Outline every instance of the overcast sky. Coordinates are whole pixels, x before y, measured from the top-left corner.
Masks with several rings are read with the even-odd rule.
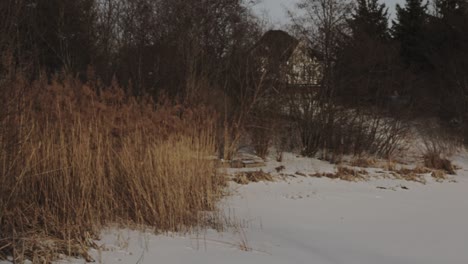
[[[268,14],[271,20],[274,24],[279,26],[288,22],[288,19],[284,8],[294,9],[295,4],[299,0],[260,0],[263,1],[254,8],[257,13],[261,15],[265,12]],[[405,0],[383,0],[389,9],[389,13],[393,14],[395,5],[397,3],[403,4]]]

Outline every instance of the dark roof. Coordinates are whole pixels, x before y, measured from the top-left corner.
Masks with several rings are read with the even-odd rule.
[[[272,61],[281,63],[287,61],[290,57],[298,45],[299,45],[300,41],[286,32],[281,30],[270,30],[265,33],[252,49],[252,51],[255,55],[268,58]],[[309,56],[318,58],[321,61],[323,57],[319,51],[311,48],[308,50]]]
[[[299,41],[285,32],[280,30],[271,30],[266,32],[253,48],[253,52],[257,55],[263,57],[267,57],[273,60],[278,61],[286,61],[292,54],[299,43]]]

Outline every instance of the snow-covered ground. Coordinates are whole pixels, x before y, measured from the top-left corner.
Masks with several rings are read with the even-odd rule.
[[[230,223],[225,231],[221,233],[211,230],[182,235],[156,235],[134,231],[111,229],[103,232],[102,240],[97,242],[106,249],[91,252],[98,263],[260,263],[366,264],[468,264],[468,155],[455,157],[456,164],[461,167],[457,175],[441,184],[429,178],[427,184],[379,178],[357,183],[323,178],[299,177],[273,182],[263,182],[246,185],[231,184],[232,195],[226,198],[220,205]],[[299,158],[289,155],[284,162],[285,170],[292,174],[298,171],[309,173],[316,171],[333,171],[333,165],[313,159]],[[265,170],[273,170],[278,163],[270,162]],[[76,263],[83,263],[83,260],[72,260]]]

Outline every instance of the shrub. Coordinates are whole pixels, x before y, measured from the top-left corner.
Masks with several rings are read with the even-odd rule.
[[[454,135],[449,131],[445,130],[444,128],[437,124],[426,122],[419,128],[423,141],[424,148],[423,151],[423,155],[424,165],[429,168],[445,171],[447,173],[452,175],[456,174],[455,169],[448,157],[460,149],[464,145],[458,135]]]
[[[270,147],[272,143],[273,139],[273,130],[269,124],[263,122],[259,123],[248,127],[249,136],[250,134],[251,143],[255,151],[256,155],[264,159],[268,156]]]
[[[208,109],[201,107],[190,109],[166,101],[156,104],[149,98],[137,98],[126,96],[123,90],[115,84],[110,87],[102,87],[98,95],[96,89],[67,76],[59,76],[51,82],[40,80],[29,84],[20,76],[4,79],[1,86],[0,143],[0,260],[12,255],[15,262],[23,262],[25,257],[35,262],[47,262],[61,254],[86,256],[87,249],[102,227],[113,223],[151,226],[157,231],[181,231],[197,224],[199,211],[215,210],[215,202],[220,198],[224,180],[216,175],[214,161],[208,158],[215,153],[214,117]]]
[[[369,154],[387,157],[391,155],[402,143],[407,133],[408,128],[403,121],[384,117],[378,113],[373,113],[370,111],[359,111],[359,109],[345,109],[339,106],[327,105],[323,105],[318,103],[301,112],[296,117],[300,131],[303,145],[302,154],[306,156],[313,156],[319,151],[323,151],[324,159],[333,160],[338,159],[340,155],[349,154],[360,156],[364,154]]]
[[[426,167],[447,172],[448,174],[455,175],[456,173],[454,167],[451,162],[450,160],[441,157],[440,153],[434,152],[426,152],[424,155],[424,164]]]

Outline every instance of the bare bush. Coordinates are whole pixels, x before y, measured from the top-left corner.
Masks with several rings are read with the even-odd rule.
[[[445,158],[441,158],[441,156],[436,154],[437,153],[426,153],[424,156],[424,162],[425,166],[431,168],[445,171],[449,174],[454,175],[456,174],[454,167],[451,162],[451,161]]]
[[[257,155],[262,158],[266,158],[273,146],[275,153],[275,157],[277,161],[281,161],[283,151],[285,151],[294,139],[294,135],[290,129],[291,123],[283,119],[281,116],[278,109],[274,109],[274,107],[268,107],[268,112],[258,110],[251,114],[247,128],[250,137],[251,143]]]
[[[429,168],[441,170],[453,175],[456,174],[454,167],[451,162],[447,157],[450,147],[446,144],[442,143],[440,139],[435,138],[431,138],[424,141],[425,146],[425,150],[423,154],[424,165]]]
[[[423,143],[423,155],[424,165],[429,168],[445,171],[447,173],[452,175],[456,174],[454,167],[449,159],[449,157],[455,153],[463,147],[463,139],[458,135],[453,133],[442,124],[436,122],[426,121],[419,126],[419,132],[421,135]]]
[[[305,107],[298,108],[293,114],[300,130],[303,145],[302,154],[308,156],[314,156],[318,151],[322,151],[323,158],[330,160],[336,160],[338,156],[345,154],[352,154],[358,156],[365,154],[369,154],[387,157],[391,155],[402,143],[408,131],[408,127],[403,121],[395,119],[387,118],[377,113],[372,113],[369,111],[361,111],[354,109],[347,109],[329,104],[319,103],[311,103],[306,101],[298,106],[305,105]]]
[[[253,125],[249,127],[249,132],[251,141],[255,151],[256,155],[264,159],[266,158],[269,152],[269,149],[272,143],[273,137],[272,132],[273,132],[271,127],[267,127],[268,124],[256,124],[258,125]]]

